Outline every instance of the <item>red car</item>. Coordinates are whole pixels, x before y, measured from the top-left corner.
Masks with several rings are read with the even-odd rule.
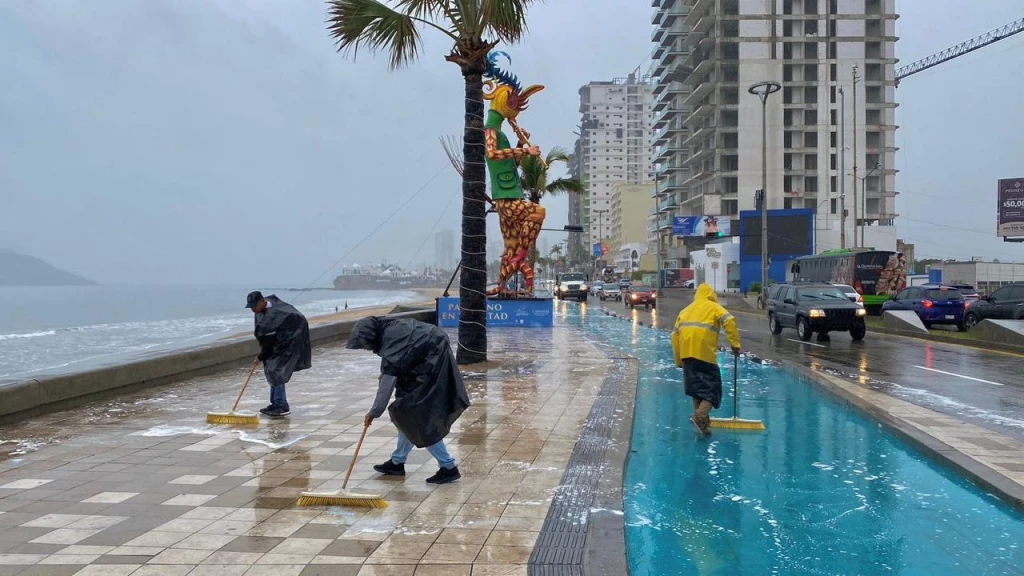
[[[646,308],[656,308],[656,292],[652,287],[640,285],[631,285],[626,291],[624,302],[626,307],[634,307],[638,305],[642,305]]]

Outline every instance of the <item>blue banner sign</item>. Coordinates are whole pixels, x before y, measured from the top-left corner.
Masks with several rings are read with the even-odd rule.
[[[731,219],[727,216],[687,216],[683,217],[673,217],[672,232],[675,237],[700,237],[711,238],[729,236],[731,235]]]
[[[594,243],[593,246],[593,256],[598,257],[602,256],[602,248],[601,243]]]
[[[548,299],[493,300],[487,299],[487,318],[486,322],[488,327],[553,327],[553,301]],[[460,311],[459,298],[439,298],[437,308],[438,326],[445,328],[457,327],[459,323]]]

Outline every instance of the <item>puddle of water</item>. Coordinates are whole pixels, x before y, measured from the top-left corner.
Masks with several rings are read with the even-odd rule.
[[[740,382],[740,416],[763,420],[768,430],[758,433],[715,431],[709,440],[696,440],[688,424],[693,402],[684,395],[680,370],[669,363],[671,347],[668,334],[607,316],[589,314],[585,321],[569,306],[563,318],[641,360],[631,450],[625,477],[625,516],[628,559],[634,576],[685,574],[717,575],[774,574],[797,575],[898,574],[958,576],[964,573],[1019,575],[1024,562],[1024,518],[1005,504],[930,461],[871,421],[826,396],[812,383],[791,376],[773,366],[741,361]],[[732,358],[723,355],[724,406],[713,415],[726,418],[732,413]]]

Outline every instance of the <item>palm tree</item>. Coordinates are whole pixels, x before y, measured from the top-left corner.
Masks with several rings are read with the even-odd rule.
[[[562,193],[574,193],[581,194],[585,191],[582,183],[576,179],[568,178],[560,178],[549,182],[549,168],[558,161],[567,164],[572,160],[570,154],[562,148],[556,147],[550,150],[543,162],[539,157],[529,156],[523,157],[520,163],[521,184],[524,190],[528,195],[531,202],[540,203],[543,197],[556,195]]]
[[[526,31],[526,9],[535,0],[395,0],[388,4],[379,0],[328,0],[328,28],[339,50],[354,53],[362,47],[387,53],[391,70],[410,64],[417,58],[421,45],[420,29],[429,28],[447,36],[452,41],[452,49],[445,59],[457,65],[463,77],[465,110],[463,140],[463,158],[462,263],[460,281],[461,316],[458,333],[457,362],[464,365],[487,360],[486,307],[486,185],[484,133],[483,75],[487,67],[487,55],[499,42],[516,43]]]

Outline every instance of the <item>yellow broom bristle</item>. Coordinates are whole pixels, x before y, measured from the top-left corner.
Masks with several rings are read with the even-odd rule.
[[[740,419],[736,418],[722,419],[711,418],[711,428],[759,431],[765,430],[765,426],[761,421]]]
[[[241,426],[259,426],[259,416],[254,414],[230,413],[208,413],[206,420],[208,424],[219,424]]]
[[[344,493],[304,493],[298,498],[297,506],[344,506],[378,508],[387,508],[388,504],[384,499],[376,495],[363,495]]]

